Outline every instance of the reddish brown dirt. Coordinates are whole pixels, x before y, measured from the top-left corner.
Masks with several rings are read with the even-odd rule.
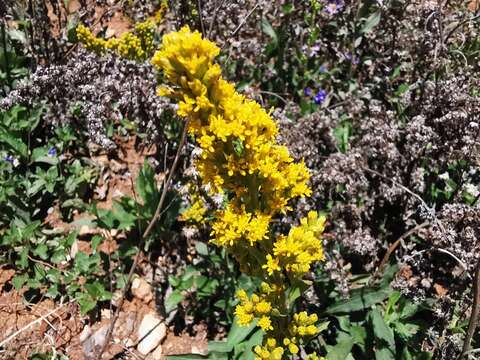
[[[20,293],[13,290],[0,295],[0,316],[4,330],[0,338],[0,342],[7,341],[4,345],[4,352],[0,353],[0,359],[26,359],[30,355],[37,352],[48,352],[54,349],[62,350],[68,347],[73,351],[76,344],[75,337],[79,334],[83,327],[81,317],[78,316],[77,306],[73,303],[61,305],[55,303],[50,299],[46,299],[34,304],[29,304],[24,301]],[[44,316],[51,312],[51,316]],[[15,336],[9,337],[14,334]]]

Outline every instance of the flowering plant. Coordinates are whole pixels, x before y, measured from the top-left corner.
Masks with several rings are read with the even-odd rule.
[[[159,87],[158,94],[178,101],[177,114],[185,118],[189,133],[195,138],[202,151],[195,164],[203,183],[209,185],[213,192],[223,194],[227,205],[222,209],[218,210],[212,223],[212,243],[225,248],[239,262],[241,271],[261,279],[260,292],[249,295],[244,289],[238,292],[239,303],[235,311],[239,325],[248,325],[255,321],[266,334],[264,344],[255,348],[257,359],[283,359],[288,353],[296,355],[303,341],[317,334],[317,315],[305,312],[293,313],[293,302],[308,285],[303,279],[313,263],[324,259],[320,236],[324,228],[325,218],[313,211],[286,235],[275,236],[271,228],[271,221],[276,216],[290,210],[288,203],[292,198],[310,195],[311,190],[308,186],[309,173],[303,162],[295,163],[286,148],[276,142],[277,126],[268,113],[257,103],[236,92],[234,85],[222,78],[220,65],[213,63],[220,50],[214,43],[202,38],[201,34],[184,26],[180,31],[164,35],[162,47],[152,58],[153,65],[163,72],[166,81],[170,85]],[[317,354],[310,354],[307,359],[318,359]],[[199,219],[205,210],[199,208]]]

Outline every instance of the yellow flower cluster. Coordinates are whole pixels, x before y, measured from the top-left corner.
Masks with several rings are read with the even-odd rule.
[[[265,331],[273,330],[270,315],[272,313],[278,313],[278,310],[272,308],[272,305],[268,298],[269,293],[261,293],[260,295],[254,294],[249,298],[246,292],[242,289],[237,292],[237,296],[241,302],[236,307],[235,314],[238,318],[239,325],[246,326],[250,324],[255,318],[259,318],[257,325]],[[268,287],[268,284],[264,285]]]
[[[190,195],[192,203],[191,207],[184,211],[181,216],[181,220],[200,224],[205,220],[205,216],[207,212],[207,209],[203,200],[201,196],[197,192]]]
[[[109,50],[114,52],[120,56],[127,59],[142,61],[147,59],[153,52],[155,48],[154,43],[154,34],[156,26],[154,22],[150,20],[149,20],[135,24],[134,32],[126,32],[121,35],[120,38],[113,37],[107,40],[95,36],[89,28],[81,24],[76,28],[78,41],[84,44],[85,48],[100,54],[102,54]]]
[[[257,213],[254,214],[246,212],[243,207],[239,209],[229,205],[226,210],[218,213],[217,216],[217,221],[213,223],[212,235],[215,235],[214,243],[221,246],[232,246],[239,243],[240,241],[251,246],[256,242],[261,241],[267,238],[267,234],[270,222],[270,216],[265,214]]]
[[[293,322],[290,329],[292,335],[301,337],[312,336],[316,335],[318,331],[316,326],[314,325],[318,320],[317,314],[308,315],[306,311],[302,311],[302,312],[294,314],[293,318]]]
[[[326,220],[313,211],[296,227],[292,228],[287,236],[282,235],[273,240],[270,228],[272,217],[289,210],[288,202],[295,197],[310,195],[311,191],[307,185],[309,173],[303,162],[295,163],[285,146],[279,145],[276,140],[278,129],[270,115],[257,103],[236,92],[234,85],[222,79],[220,66],[213,63],[220,50],[215,44],[202,38],[201,34],[184,26],[180,31],[165,35],[162,40],[162,48],[152,57],[152,64],[162,71],[168,85],[158,88],[158,95],[170,97],[178,102],[177,114],[186,118],[189,133],[194,136],[202,152],[195,164],[204,185],[209,185],[213,193],[224,194],[229,204],[223,209],[216,212],[212,227],[213,243],[226,248],[239,262],[241,270],[265,279],[260,288],[260,293],[248,296],[245,290],[238,291],[239,302],[235,310],[239,325],[247,326],[254,321],[268,335],[262,346],[255,347],[256,359],[272,359],[281,360],[287,352],[294,355],[298,353],[302,338],[317,335],[316,321],[318,316],[302,312],[293,316],[289,314],[292,307],[288,300],[287,289],[292,286],[302,287],[302,278],[314,261],[324,260],[321,237]],[[201,218],[201,209],[194,203],[191,212]],[[310,354],[308,358],[314,360],[320,359],[316,354]]]
[[[254,350],[256,355],[255,360],[259,360],[263,359],[268,360],[281,360],[283,356],[284,352],[283,347],[277,345],[277,341],[273,338],[268,338],[263,346],[257,345]]]
[[[263,266],[271,276],[275,271],[280,271],[284,270],[288,273],[294,273],[299,277],[310,270],[310,265],[314,262],[324,260],[323,250],[321,242],[319,238],[324,229],[326,219],[323,216],[319,217],[316,211],[310,211],[307,218],[302,218],[300,226],[292,228],[287,236],[280,235],[274,243],[273,256],[269,253],[266,258],[268,262]]]

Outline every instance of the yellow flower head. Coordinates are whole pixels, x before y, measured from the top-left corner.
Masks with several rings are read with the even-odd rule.
[[[161,49],[155,53],[152,59],[152,64],[159,69],[163,70],[167,80],[179,85],[180,78],[184,76],[188,79],[202,79],[206,72],[212,65],[213,59],[219,54],[220,50],[213,42],[203,39],[201,35],[198,31],[191,32],[188,26],[184,26],[180,31],[171,33],[163,36]]]

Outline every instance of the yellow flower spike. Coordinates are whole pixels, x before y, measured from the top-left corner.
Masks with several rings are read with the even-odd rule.
[[[311,190],[307,184],[310,175],[303,162],[295,163],[287,148],[277,143],[278,128],[271,116],[271,110],[267,112],[257,103],[236,92],[234,85],[222,78],[220,65],[213,63],[220,50],[213,42],[202,38],[200,33],[184,27],[179,31],[163,36],[161,49],[155,53],[151,61],[154,67],[162,71],[165,80],[171,88],[161,88],[160,94],[179,100],[177,114],[188,119],[189,132],[202,150],[194,162],[203,185],[210,185],[211,192],[226,193],[229,203],[214,213],[215,219],[211,224],[212,243],[224,247],[239,263],[241,271],[266,279],[261,285],[258,293],[248,296],[244,289],[236,293],[240,301],[235,310],[239,325],[245,326],[256,320],[257,326],[275,336],[265,339],[263,345],[255,347],[256,359],[282,360],[285,349],[276,342],[283,341],[291,354],[298,354],[300,337],[317,334],[315,324],[319,317],[302,312],[294,315],[287,329],[273,328],[280,325],[291,315],[281,299],[285,299],[284,293],[290,286],[284,278],[299,279],[310,270],[313,263],[324,259],[321,236],[324,229],[325,219],[313,211],[286,235],[281,235],[274,239],[270,228],[271,218],[292,209],[288,205],[293,198],[311,195]],[[284,339],[283,333],[291,337]]]

